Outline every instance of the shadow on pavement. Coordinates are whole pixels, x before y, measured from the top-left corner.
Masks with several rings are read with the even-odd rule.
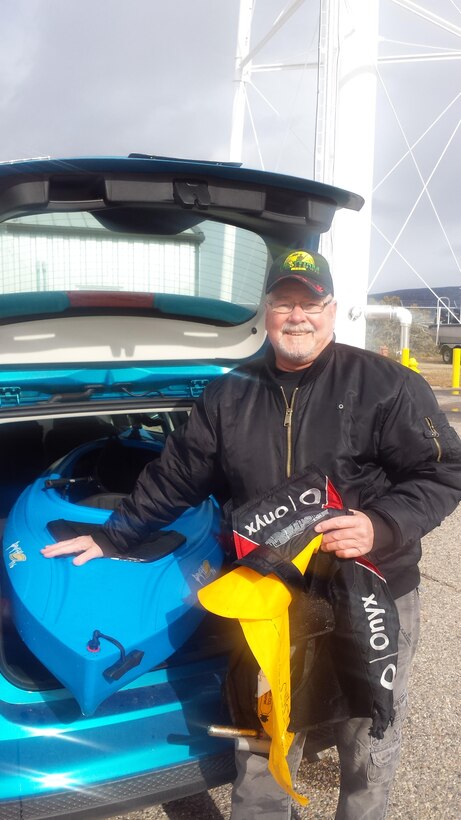
[[[200,820],[224,820],[227,815],[223,815],[209,794],[205,792],[192,797],[163,804],[162,808],[169,820],[191,820],[191,818],[200,818]]]

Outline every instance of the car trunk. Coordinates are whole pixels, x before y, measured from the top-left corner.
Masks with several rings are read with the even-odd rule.
[[[103,414],[73,415],[67,412],[41,414],[37,409],[33,418],[29,415],[21,420],[0,420],[0,528],[2,533],[9,513],[22,492],[40,476],[51,474],[64,463],[68,454],[73,453],[71,467],[64,471],[69,482],[58,489],[65,499],[76,505],[90,505],[111,509],[121,497],[130,493],[140,472],[146,463],[158,457],[168,434],[186,420],[193,400],[176,398],[168,401],[169,409],[149,403],[132,412],[124,412],[116,402]],[[19,637],[11,617],[8,587],[3,567],[0,578],[1,594],[0,664],[3,675],[16,687],[31,691],[53,690],[61,686]],[[170,665],[181,664],[226,651],[230,644],[229,630],[221,620],[209,617],[182,650],[167,661]],[[142,442],[134,450],[119,447],[120,437],[136,441],[147,432],[157,451],[142,448]],[[3,406],[3,416],[9,412]]]

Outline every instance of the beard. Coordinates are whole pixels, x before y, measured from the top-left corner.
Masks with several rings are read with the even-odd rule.
[[[284,359],[298,365],[309,364],[315,358],[314,351],[316,346],[312,327],[309,323],[297,324],[293,324],[286,322],[282,327],[282,334],[276,345],[276,351]],[[303,334],[301,335],[292,335],[290,334]]]

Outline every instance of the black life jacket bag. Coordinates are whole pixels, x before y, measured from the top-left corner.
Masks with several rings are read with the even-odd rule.
[[[338,559],[334,554],[319,552],[312,559],[304,575],[292,563],[294,557],[316,537],[314,526],[326,518],[348,514],[339,495],[326,475],[313,464],[307,469],[232,512],[232,523],[238,565],[250,567],[262,575],[274,574],[287,585],[293,595],[289,610],[290,625],[292,694],[289,730],[295,731],[328,722],[334,722],[352,717],[371,717],[370,735],[380,739],[393,717],[393,683],[396,676],[399,627],[398,612],[383,575],[366,559]],[[230,709],[236,723],[254,726],[255,683],[258,670],[251,652],[242,644],[231,658],[227,687]]]

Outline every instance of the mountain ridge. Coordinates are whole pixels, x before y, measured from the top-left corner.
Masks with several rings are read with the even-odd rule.
[[[369,299],[377,300],[381,300],[387,297],[398,297],[401,301],[402,306],[407,307],[415,306],[420,307],[437,307],[437,303],[436,296],[426,287],[424,288],[418,288],[398,289],[390,291],[378,293],[369,293]],[[446,286],[433,288],[439,297],[445,299],[449,299],[449,307],[460,307],[461,303],[461,286]]]

